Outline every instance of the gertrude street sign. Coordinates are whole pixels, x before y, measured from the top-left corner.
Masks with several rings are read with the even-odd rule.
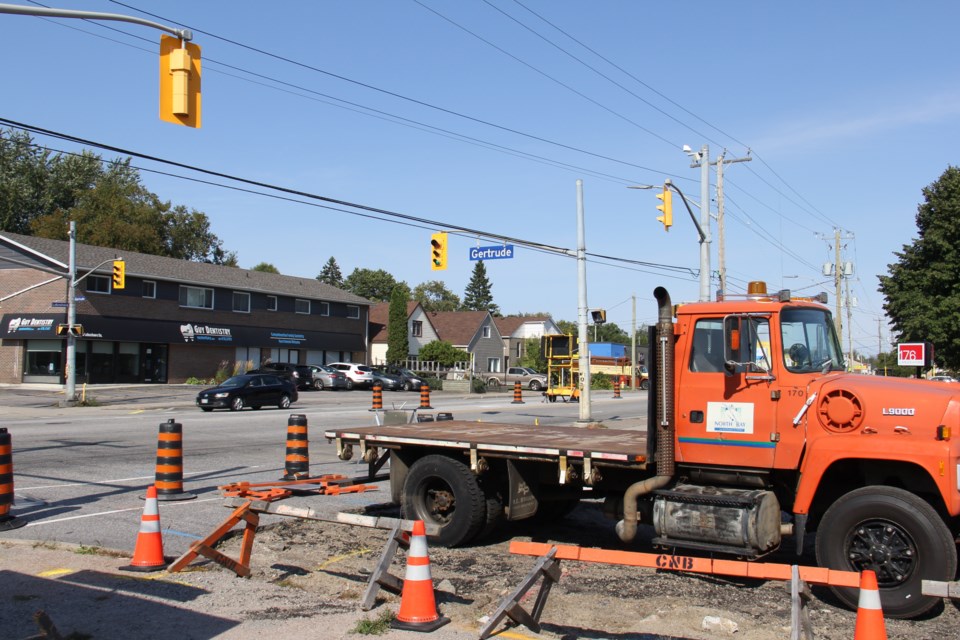
[[[477,247],[471,248],[469,252],[469,259],[472,261],[496,259],[506,259],[514,257],[514,245],[507,244],[495,246]]]

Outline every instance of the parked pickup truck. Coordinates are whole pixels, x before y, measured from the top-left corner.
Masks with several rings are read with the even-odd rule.
[[[509,367],[505,373],[493,372],[486,374],[485,384],[491,388],[496,388],[502,385],[506,385],[512,387],[519,381],[522,387],[534,391],[540,391],[547,387],[547,376],[529,367]]]

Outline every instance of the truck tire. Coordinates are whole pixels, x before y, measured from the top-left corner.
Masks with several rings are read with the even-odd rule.
[[[487,387],[491,389],[495,390],[499,389],[500,385],[500,381],[496,378],[489,378],[486,383]]]
[[[536,380],[532,380],[529,384],[529,389],[532,391],[539,391],[543,389],[543,385],[540,381]]]
[[[404,517],[434,524],[441,528],[436,540],[442,546],[451,547],[461,545],[473,539],[485,524],[487,513],[486,499],[475,476],[466,465],[452,458],[441,455],[427,455],[415,462],[410,469],[403,487],[403,497]]]
[[[482,541],[493,533],[504,519],[504,510],[503,501],[499,491],[488,482],[482,482],[480,483],[485,499],[485,520],[480,530],[474,539],[476,541]]]
[[[957,549],[950,531],[935,510],[926,502],[915,495],[899,488],[884,486],[872,486],[855,490],[838,499],[825,513],[818,527],[816,542],[817,563],[823,567],[857,572],[868,569],[876,571],[884,615],[893,618],[915,618],[941,602],[941,598],[921,595],[922,580],[953,581],[957,567]],[[836,596],[849,608],[856,610],[858,606],[859,589],[831,587]]]
[[[643,390],[648,390],[649,388],[649,380],[642,380],[639,384],[640,389]]]

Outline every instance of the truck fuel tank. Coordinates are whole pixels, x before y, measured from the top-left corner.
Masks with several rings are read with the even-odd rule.
[[[773,492],[757,489],[750,490],[685,484],[668,489],[659,490],[654,493],[653,524],[658,537],[653,540],[653,544],[722,552],[744,557],[757,557],[778,549],[781,538],[781,512],[779,502]]]

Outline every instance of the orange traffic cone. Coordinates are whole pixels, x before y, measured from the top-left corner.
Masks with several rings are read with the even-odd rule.
[[[430,632],[449,622],[448,618],[440,616],[437,611],[428,555],[424,521],[418,519],[414,524],[408,550],[406,571],[402,589],[400,610],[391,626],[398,629],[426,632]]]
[[[855,629],[854,640],[888,640],[885,627],[877,581],[875,572],[871,570],[864,570],[861,574],[858,607]]]
[[[156,486],[151,484],[147,489],[146,498],[132,561],[130,565],[120,568],[124,570],[146,572],[164,570],[167,566],[163,554]]]

